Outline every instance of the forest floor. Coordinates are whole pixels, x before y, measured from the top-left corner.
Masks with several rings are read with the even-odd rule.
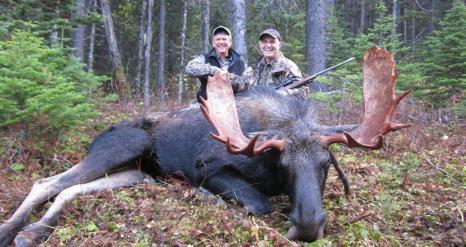
[[[290,204],[285,196],[273,197],[274,211],[266,216],[251,216],[241,207],[232,203],[225,203],[211,196],[207,196],[184,182],[173,179],[158,179],[156,184],[144,184],[114,191],[82,196],[66,206],[59,223],[51,236],[40,246],[276,246],[465,246],[466,182],[466,136],[464,124],[440,124],[436,121],[423,119],[416,109],[404,109],[404,115],[410,117],[415,126],[388,135],[384,149],[372,151],[336,146],[334,152],[350,182],[352,193],[346,198],[342,185],[335,171],[331,167],[324,197],[324,206],[327,213],[327,220],[324,238],[314,243],[292,242],[283,237],[290,225],[287,214]],[[26,196],[35,180],[56,174],[72,166],[84,156],[86,144],[98,133],[112,123],[136,114],[133,108],[111,107],[105,110],[103,115],[91,123],[91,127],[80,127],[53,143],[42,142],[42,152],[32,151],[28,148],[40,143],[39,139],[24,141],[24,134],[21,128],[7,130],[1,133],[0,156],[0,222],[5,221]],[[36,221],[51,204],[47,203],[42,209],[34,212],[30,221]]]

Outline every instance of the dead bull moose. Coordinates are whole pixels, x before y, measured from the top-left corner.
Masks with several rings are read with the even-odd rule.
[[[322,237],[326,217],[322,207],[322,196],[329,166],[334,163],[347,191],[348,185],[329,148],[331,144],[340,143],[350,147],[360,147],[373,149],[382,148],[382,135],[410,125],[391,123],[396,106],[409,91],[399,96],[394,95],[395,81],[395,63],[390,53],[380,48],[372,48],[365,54],[363,63],[364,99],[365,113],[361,125],[329,126],[319,125],[311,102],[292,97],[282,96],[267,88],[256,88],[234,98],[229,80],[217,74],[208,81],[208,99],[200,104],[205,117],[195,108],[118,123],[97,137],[89,147],[88,155],[74,167],[63,173],[37,181],[24,201],[12,216],[0,226],[0,246],[8,246],[13,240],[17,246],[31,246],[47,238],[56,224],[63,205],[77,195],[128,186],[150,180],[149,170],[160,176],[181,173],[195,186],[200,186],[227,199],[234,199],[255,215],[271,212],[272,206],[268,196],[286,193],[291,201],[290,219],[293,224],[285,237],[295,240],[312,241]],[[40,205],[55,196],[53,204],[38,222],[27,225],[29,215],[33,209]],[[213,131],[212,124],[219,134],[207,134]],[[136,163],[142,164],[142,170],[137,168]]]

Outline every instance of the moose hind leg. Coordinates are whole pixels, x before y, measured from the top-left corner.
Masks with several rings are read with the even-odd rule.
[[[32,210],[48,200],[57,194],[62,191],[64,186],[57,184],[59,179],[68,175],[75,172],[73,171],[77,169],[77,165],[69,170],[57,175],[39,180],[35,182],[30,192],[20,206],[10,218],[4,223],[0,227],[0,247],[3,247],[9,245],[18,232],[24,225],[27,221],[30,214]]]
[[[23,202],[13,215],[4,223],[0,227],[0,247],[8,246],[27,221],[32,210],[56,195],[63,190],[71,186],[81,183],[86,183],[102,176],[127,164],[143,156],[150,144],[150,138],[146,131],[127,124],[120,124],[110,128],[95,139],[91,145],[87,156],[76,165],[70,169],[60,174],[36,181],[31,191]]]
[[[255,215],[259,215],[268,213],[272,211],[272,206],[270,201],[267,196],[259,191],[251,184],[245,181],[241,178],[233,174],[217,174],[209,178],[206,183],[203,187],[215,194],[220,196],[225,199],[232,199],[236,201],[240,204],[244,206],[249,212]]]
[[[32,246],[36,246],[42,241],[48,238],[53,231],[53,227],[57,225],[61,211],[65,205],[73,199],[80,195],[112,190],[118,188],[130,186],[144,182],[152,182],[154,181],[150,176],[143,172],[135,169],[131,169],[115,173],[84,184],[80,184],[69,187],[58,194],[54,202],[43,217],[39,221],[27,226],[20,232],[19,232],[14,241],[16,246],[21,247]]]

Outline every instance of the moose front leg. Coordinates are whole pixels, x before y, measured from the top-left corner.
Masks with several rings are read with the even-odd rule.
[[[144,182],[152,182],[154,181],[150,176],[143,172],[135,169],[128,170],[119,172],[103,177],[88,183],[75,185],[64,190],[58,194],[54,202],[43,217],[39,221],[25,227],[16,237],[14,242],[17,247],[21,247],[34,246],[44,240],[53,232],[53,228],[58,222],[61,210],[68,202],[80,195],[89,194],[103,191],[107,191],[129,186]]]
[[[245,181],[241,178],[233,174],[216,174],[211,176],[203,186],[208,190],[215,194],[220,196],[225,199],[232,199],[236,201],[240,204],[244,206],[249,212],[255,215],[259,215],[268,213],[272,211],[272,207],[271,203],[266,195],[257,190],[253,185]]]

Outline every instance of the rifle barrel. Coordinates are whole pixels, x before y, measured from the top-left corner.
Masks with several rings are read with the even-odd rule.
[[[338,64],[323,70],[305,78],[301,80],[287,85],[282,88],[289,89],[291,89],[299,87],[304,85],[310,81],[314,80],[316,77],[329,71],[346,63],[351,61],[355,59],[356,58],[352,57]]]
[[[317,78],[317,76],[325,73],[333,69],[342,65],[355,59],[353,56],[352,58],[350,58],[338,64],[328,68],[316,73],[316,74],[313,75],[316,76]]]

